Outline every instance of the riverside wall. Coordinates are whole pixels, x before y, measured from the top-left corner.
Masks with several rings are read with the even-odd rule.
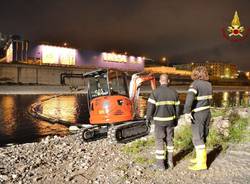
[[[28,84],[49,85],[60,85],[60,75],[63,73],[74,73],[72,74],[80,73],[84,73],[94,69],[76,68],[78,67],[67,66],[63,67],[59,66],[39,65],[17,64],[2,64],[1,62],[0,67],[0,84]],[[75,79],[66,79],[66,85],[77,85],[81,84],[84,85],[85,80],[79,79],[73,78]]]

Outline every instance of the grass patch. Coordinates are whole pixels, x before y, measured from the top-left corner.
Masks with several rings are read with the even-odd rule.
[[[224,151],[227,149],[230,143],[234,143],[245,142],[250,140],[250,134],[249,136],[250,131],[246,128],[250,125],[250,118],[240,118],[238,114],[233,113],[229,115],[229,119],[231,123],[230,127],[229,128],[229,135],[226,137],[220,134],[219,134],[217,130],[213,128],[211,129],[208,136],[206,145],[210,148],[217,147],[215,146],[221,145]]]
[[[250,120],[249,118],[239,118],[232,122],[232,124],[230,128],[229,129],[229,134],[228,141],[234,143],[244,142],[246,139],[248,134],[249,137],[249,130],[247,128],[249,124]]]
[[[250,141],[250,129],[248,128],[250,125],[250,118],[241,118],[237,113],[233,112],[227,116],[231,123],[229,129],[229,135],[226,137],[219,133],[215,128],[211,128],[207,139],[206,147],[210,148],[214,148],[222,145],[223,152],[227,149],[230,143],[236,143]],[[151,136],[144,140],[142,139],[134,141],[129,144],[127,144],[120,150],[124,153],[129,154],[136,163],[146,165],[154,163],[155,159],[153,154],[148,154],[155,150],[155,140],[153,136]],[[183,125],[176,131],[174,139],[174,143],[175,151],[180,152],[178,151],[188,150],[193,148],[192,139],[192,131],[190,125]],[[216,113],[214,110],[213,117],[218,116],[226,115],[226,110],[216,110]]]
[[[155,160],[154,158],[150,159],[145,157],[146,156],[136,156],[134,160],[136,160],[134,161],[140,164],[144,164],[143,165],[145,164],[150,165],[148,164],[152,164],[156,161]]]
[[[180,128],[175,134],[174,139],[174,146],[176,150],[185,150],[189,149],[193,147],[192,140],[192,135],[191,126],[189,125],[185,125],[181,127]]]
[[[213,117],[225,116],[227,111],[227,109],[211,109],[212,118]]]
[[[155,162],[154,155],[152,158],[152,155],[147,153],[152,151],[153,149],[154,151],[155,141],[155,140],[153,136],[146,138],[145,140],[141,139],[134,141],[129,144],[125,145],[121,150],[123,152],[131,156],[134,161],[135,162],[139,164],[146,165],[147,165],[151,164]]]
[[[142,140],[140,139],[132,142],[132,143],[125,145],[122,149],[123,152],[129,154],[136,154],[140,153],[144,150],[150,147],[154,146],[155,142],[154,138],[152,137],[150,137],[146,140]]]
[[[218,146],[221,145],[223,150],[226,150],[228,147],[228,145],[226,141],[225,140],[224,136],[218,133],[218,132],[215,128],[211,128],[209,132],[209,134],[207,138],[207,141],[206,146],[209,148],[213,148]]]

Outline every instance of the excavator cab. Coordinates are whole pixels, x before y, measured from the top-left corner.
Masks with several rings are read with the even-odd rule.
[[[88,100],[90,116],[90,123],[94,125],[99,124],[118,124],[125,121],[131,120],[133,119],[132,104],[129,98],[129,94],[127,84],[127,77],[125,73],[120,71],[110,70],[100,70],[88,75]]]
[[[127,81],[127,77],[125,73],[120,71],[110,70],[100,70],[95,72],[95,75],[90,75],[92,76],[88,78],[88,91],[89,99],[91,100],[94,98],[102,96],[121,95],[125,96],[129,96],[128,92]]]

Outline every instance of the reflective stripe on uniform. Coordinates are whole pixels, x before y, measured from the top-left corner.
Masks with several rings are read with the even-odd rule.
[[[157,159],[165,159],[165,151],[163,150],[157,150],[155,151],[156,155],[155,154],[156,158]]]
[[[176,117],[177,116],[173,116],[169,117],[154,117],[153,120],[160,121],[170,121],[175,119]]]
[[[194,89],[194,88],[190,88],[189,87],[188,92],[192,92],[196,94],[197,94],[197,90]]]
[[[180,105],[180,101],[176,101],[175,104],[176,105]]]
[[[156,104],[156,101],[150,98],[149,97],[148,102],[149,102],[153,104]]]
[[[158,154],[164,154],[166,152],[163,150],[156,150],[155,153]]]
[[[158,101],[160,102],[156,102],[156,106],[165,105],[179,105],[180,103],[180,101]]]
[[[212,99],[212,95],[208,95],[206,96],[198,96],[197,95],[196,100],[205,100]]]
[[[174,150],[174,146],[167,146],[168,153],[169,152],[173,152]]]
[[[204,107],[199,107],[192,110],[193,112],[197,112],[202,111],[208,109],[210,109],[210,106],[202,106]]]
[[[165,159],[165,156],[163,155],[156,155],[156,159],[162,159],[160,160]]]
[[[204,149],[205,147],[205,145],[199,145],[195,146],[195,149]]]

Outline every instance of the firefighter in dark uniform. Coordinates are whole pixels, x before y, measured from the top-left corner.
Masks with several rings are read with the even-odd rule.
[[[192,72],[191,77],[193,81],[188,90],[188,91],[184,108],[184,113],[186,120],[191,121],[192,131],[192,141],[195,147],[196,154],[196,158],[190,160],[194,165],[189,167],[189,169],[194,170],[203,170],[207,169],[206,160],[207,162],[207,156],[205,146],[207,135],[208,137],[210,118],[211,120],[211,114],[210,109],[212,97],[212,86],[210,82],[208,82],[209,76],[206,67],[200,66],[195,68]]]
[[[147,111],[147,121],[153,121],[155,125],[155,133],[156,149],[155,153],[156,157],[156,169],[165,170],[166,168],[164,163],[166,154],[168,155],[168,168],[174,168],[173,161],[173,155],[174,147],[173,142],[174,132],[174,128],[177,124],[179,113],[179,105],[180,103],[178,99],[178,95],[175,90],[168,87],[169,80],[167,74],[162,74],[160,77],[160,84],[161,84],[158,88],[153,91],[148,100]],[[167,143],[167,153],[165,152],[164,147]]]

